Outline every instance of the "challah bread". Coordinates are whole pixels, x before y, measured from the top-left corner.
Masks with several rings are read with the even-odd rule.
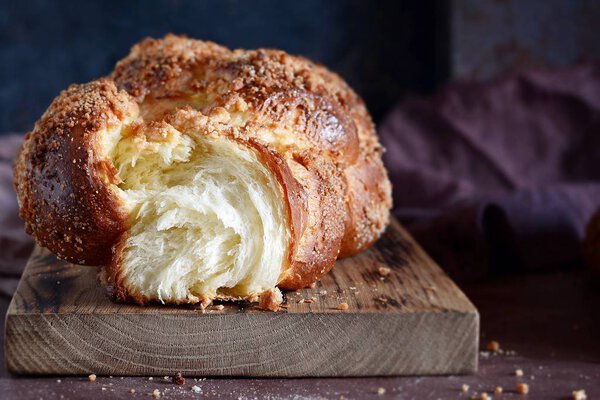
[[[216,44],[170,35],[160,40],[147,39],[136,45],[110,76],[84,85],[73,85],[62,92],[28,134],[15,166],[15,185],[27,231],[59,257],[78,264],[103,266],[99,277],[117,299],[136,302],[205,303],[215,299],[256,299],[274,288],[297,289],[312,284],[330,270],[338,257],[356,254],[372,245],[386,227],[391,201],[389,179],[381,161],[381,149],[370,118],[361,100],[338,76],[305,59],[274,50],[231,51]]]

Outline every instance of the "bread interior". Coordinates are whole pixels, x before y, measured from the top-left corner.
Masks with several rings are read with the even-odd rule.
[[[283,191],[275,175],[262,162],[256,150],[224,136],[213,136],[193,132],[184,134],[171,127],[167,130],[163,127],[155,132],[151,129],[142,134],[133,134],[123,130],[108,140],[108,153],[121,181],[116,189],[131,212],[131,230],[125,244],[121,265],[125,285],[146,298],[164,302],[193,303],[205,298],[226,297],[248,298],[274,287],[287,264],[290,235]]]

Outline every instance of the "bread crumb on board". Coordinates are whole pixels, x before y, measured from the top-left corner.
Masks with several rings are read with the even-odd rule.
[[[212,299],[206,296],[202,296],[200,300],[200,304],[201,310],[203,310],[210,306],[212,303]]]
[[[278,287],[264,291],[260,296],[259,303],[259,308],[264,310],[275,311],[273,312],[279,311],[281,303],[283,302],[283,296]]]
[[[381,277],[385,277],[389,275],[391,273],[391,269],[389,267],[381,266],[378,269],[378,273]]]
[[[497,395],[502,394],[503,390],[503,388],[499,386],[497,386],[494,390],[494,394]]]
[[[348,310],[349,306],[347,303],[343,302],[338,305],[338,310],[344,311]]]
[[[529,393],[529,385],[525,383],[518,383],[516,387],[516,389],[517,393],[521,394],[525,394]]]
[[[461,389],[462,392],[464,393],[468,392],[469,388],[470,388],[469,385],[465,384],[462,384]]]
[[[159,389],[154,389],[152,393],[152,396],[156,398],[160,398],[161,397],[161,393]]]
[[[522,369],[516,369],[514,375],[515,373],[515,376],[519,377],[523,377],[524,375],[524,373]]]
[[[95,382],[97,378],[96,374],[91,374],[88,376],[88,380],[91,382]]]
[[[220,311],[224,310],[225,306],[222,304],[218,304],[220,305],[216,305],[215,308],[214,306],[215,310]]]
[[[384,395],[386,393],[386,389],[382,387],[379,387],[377,390],[377,394],[380,395]]]
[[[575,400],[585,400],[587,399],[587,395],[585,391],[586,390],[579,389],[581,390],[576,390],[572,392],[572,399]]]

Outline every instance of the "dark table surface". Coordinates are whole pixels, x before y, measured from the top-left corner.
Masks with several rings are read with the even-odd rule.
[[[211,379],[187,377],[185,385],[177,386],[162,377],[100,377],[92,383],[86,377],[12,377],[3,366],[0,372],[0,397],[4,399],[137,398],[148,398],[155,389],[159,389],[163,398],[280,399],[341,399],[391,398],[408,399],[465,399],[483,391],[491,395],[497,385],[504,389],[503,395],[493,398],[514,399],[571,399],[573,390],[584,389],[589,399],[600,398],[600,277],[582,269],[575,269],[498,277],[474,284],[467,285],[462,288],[479,309],[481,316],[481,341],[483,351],[490,340],[497,340],[504,351],[498,353],[480,352],[479,373],[469,376],[368,378],[350,379]],[[526,397],[516,393],[517,382],[526,382],[531,389]],[[522,369],[525,375],[521,379],[514,375],[517,369]],[[9,300],[3,299],[1,304],[4,315]],[[193,384],[201,388],[201,393],[191,392]],[[467,394],[461,391],[462,384],[470,385]],[[385,394],[377,394],[379,388],[385,388]]]

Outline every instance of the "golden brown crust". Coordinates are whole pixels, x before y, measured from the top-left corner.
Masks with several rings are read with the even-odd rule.
[[[88,84],[71,86],[56,99],[26,138],[18,157],[15,169],[15,188],[18,195],[21,216],[24,220],[26,231],[34,236],[38,243],[48,248],[61,258],[76,263],[90,265],[101,265],[110,262],[112,255],[112,247],[118,234],[127,229],[127,215],[120,202],[108,185],[116,179],[114,168],[99,155],[99,135],[104,131],[120,125],[121,121],[137,111],[137,104],[129,102],[129,96],[123,91],[119,92],[112,81],[100,80]]]
[[[26,229],[42,244],[66,260],[82,264],[105,265],[100,277],[118,299],[144,304],[151,300],[126,285],[121,268],[122,250],[128,234],[128,215],[112,186],[119,183],[117,172],[99,143],[105,132],[134,124],[137,134],[144,134],[143,126],[171,125],[180,130],[225,136],[255,151],[261,160],[277,177],[286,199],[292,237],[288,267],[284,266],[279,286],[288,289],[297,289],[309,285],[329,271],[338,257],[355,254],[373,244],[385,228],[391,203],[390,185],[381,160],[382,149],[376,137],[373,124],[362,101],[339,76],[305,59],[274,50],[232,51],[215,44],[169,35],[162,40],[147,39],[134,46],[130,54],[118,63],[111,77],[82,85],[73,85],[56,99],[27,138],[15,168],[15,184]]]
[[[294,251],[292,268],[288,270],[279,284],[280,288],[293,290],[306,287],[320,278],[332,268],[339,254],[341,241],[344,233],[344,223],[346,216],[346,211],[343,201],[343,182],[338,171],[330,159],[305,154],[287,162],[294,177],[302,186],[306,197],[305,203],[306,211],[306,225],[301,237],[296,239],[297,243]]]

